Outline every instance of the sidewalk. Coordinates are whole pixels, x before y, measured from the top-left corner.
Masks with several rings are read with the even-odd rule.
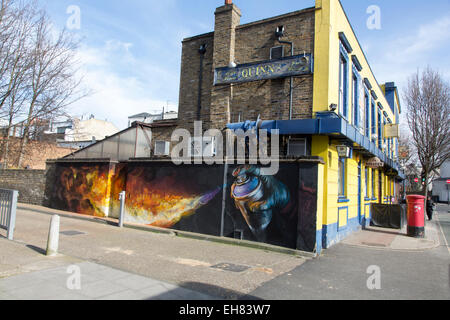
[[[61,255],[54,257],[47,257],[42,254],[39,249],[0,238],[0,245],[2,249],[0,255],[0,300],[216,300],[217,298],[164,282],[126,272],[101,265]],[[79,271],[79,286],[72,276]]]
[[[306,262],[308,258],[261,249],[250,248],[239,245],[219,243],[175,235],[169,231],[164,232],[156,230],[147,231],[131,228],[118,228],[115,223],[111,224],[104,220],[82,216],[75,216],[66,212],[60,212],[42,207],[20,205],[18,206],[14,244],[20,244],[42,258],[30,257],[31,264],[35,259],[46,267],[37,271],[61,268],[60,272],[73,264],[89,262],[89,268],[93,267],[92,264],[123,271],[133,275],[156,280],[162,283],[162,287],[180,288],[202,293],[209,297],[233,300],[246,296],[262,284],[290,271]],[[60,214],[61,218],[59,251],[65,258],[59,257],[53,261],[63,260],[56,266],[48,265],[50,260],[41,254],[46,246],[50,221],[52,214]],[[0,243],[0,278],[3,271],[9,277],[35,269],[29,267],[16,273],[12,272],[19,266],[28,265],[28,261],[15,261],[15,256],[30,255],[29,251],[21,251],[4,254],[3,243]],[[121,279],[112,279],[107,280],[120,290],[126,289],[126,294],[141,296],[142,292],[138,290],[132,294],[127,290],[134,290],[116,282]],[[64,277],[59,279],[59,287],[63,286],[69,275],[64,273]],[[66,295],[81,294],[93,299],[88,293],[78,292],[71,292]],[[105,280],[97,270],[96,281]],[[177,289],[168,292],[172,295],[178,295]],[[68,257],[79,259],[74,262],[63,259],[73,259]],[[90,274],[86,274],[86,279],[90,279]],[[145,291],[142,297],[147,298]],[[0,239],[3,234],[0,229]]]
[[[406,226],[401,230],[373,227],[369,227],[357,233],[351,235],[341,243],[352,246],[372,248],[399,251],[419,251],[428,250],[436,248],[440,245],[439,234],[439,230],[435,221],[427,221],[425,228],[425,238],[415,238],[407,236],[407,231]]]

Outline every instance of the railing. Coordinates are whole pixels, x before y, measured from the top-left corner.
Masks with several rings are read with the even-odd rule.
[[[15,227],[16,213],[18,195],[18,191],[4,189],[0,189],[0,228],[7,230],[7,237],[9,240],[13,240],[14,231]]]

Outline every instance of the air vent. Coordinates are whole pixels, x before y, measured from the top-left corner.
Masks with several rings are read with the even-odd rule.
[[[293,157],[302,157],[307,155],[307,149],[306,151],[307,146],[306,139],[290,139],[288,143],[288,154],[286,155]]]
[[[159,156],[168,156],[170,152],[170,142],[164,141],[156,141],[155,144],[155,148],[154,155]]]
[[[190,154],[194,157],[212,157],[216,156],[217,152],[216,146],[217,147],[216,141],[214,137],[203,137],[195,138],[195,137],[190,139]]]
[[[276,59],[280,59],[284,57],[284,46],[278,46],[276,47],[272,47],[270,50],[270,58],[271,60]]]

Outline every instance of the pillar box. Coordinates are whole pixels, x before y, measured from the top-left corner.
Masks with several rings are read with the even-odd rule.
[[[409,236],[417,238],[425,238],[425,197],[418,195],[411,195],[407,197],[407,212],[408,228],[407,232]]]

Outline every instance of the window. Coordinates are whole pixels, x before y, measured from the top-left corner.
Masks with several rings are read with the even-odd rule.
[[[302,157],[307,155],[307,142],[305,138],[301,139],[290,139],[288,142],[288,156]]]
[[[376,190],[375,185],[375,180],[376,174],[375,169],[372,169],[372,196],[373,199],[376,199],[376,195],[375,190]]]
[[[369,198],[369,168],[366,167],[365,170],[365,197],[368,198]]]
[[[382,115],[380,110],[379,109],[378,116],[378,145],[379,149],[382,149],[383,140],[382,133]]]
[[[370,100],[369,95],[367,91],[365,91],[365,111],[366,115],[365,124],[366,130],[365,134],[368,138],[370,135]]]
[[[339,198],[345,198],[346,196],[345,183],[345,179],[346,169],[345,171],[346,159],[344,158],[339,158],[339,166],[338,181],[339,193],[338,191]]]
[[[372,141],[376,142],[375,141],[374,137],[376,134],[376,112],[375,101],[373,100],[372,99],[372,103],[371,107],[372,111],[371,118],[371,125],[372,131],[371,129],[372,137]]]
[[[359,91],[358,83],[358,79],[357,75],[353,72],[352,79],[352,94],[353,114],[353,123],[355,127],[359,127],[359,116],[358,89]]]
[[[339,82],[339,113],[345,117],[346,118],[347,118],[348,112],[347,103],[348,81],[348,64],[347,59],[341,52],[340,57],[340,70],[339,77],[340,75]]]

